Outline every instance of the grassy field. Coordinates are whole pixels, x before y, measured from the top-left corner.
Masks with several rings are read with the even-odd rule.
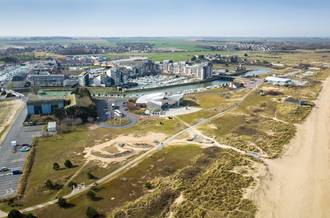
[[[225,88],[220,88],[218,89],[210,90],[205,92],[190,94],[184,97],[184,103],[191,106],[196,106],[201,107],[201,110],[197,112],[189,114],[178,116],[185,122],[190,124],[194,124],[201,120],[201,119],[205,119],[219,113],[232,104],[237,99],[243,96],[247,91],[239,90],[235,91],[231,91]]]
[[[136,56],[140,57],[143,56],[147,57],[152,60],[155,61],[171,60],[176,62],[179,61],[186,61],[191,60],[191,58],[195,55],[219,54],[227,55],[229,54],[234,55],[232,54],[243,55],[244,53],[239,51],[235,52],[219,51],[177,51],[175,52],[166,52],[146,53],[127,52],[123,53],[108,53],[107,56],[111,59],[118,59],[131,57]]]
[[[107,184],[98,188],[96,194],[99,199],[94,201],[89,199],[85,193],[69,202],[75,205],[73,208],[62,209],[55,205],[51,206],[44,210],[38,211],[36,214],[42,217],[47,215],[47,217],[64,217],[69,213],[71,218],[80,217],[84,217],[86,208],[91,206],[96,208],[103,213],[109,213],[116,207],[120,206],[129,201],[136,199],[149,192],[144,186],[146,182],[152,182],[154,179],[159,178],[166,177],[174,173],[178,170],[192,163],[202,152],[200,147],[192,145],[184,145],[180,146],[170,146],[150,157],[138,165],[117,178],[111,181]]]
[[[125,217],[129,218],[138,217],[167,217],[170,213],[175,217],[253,217],[256,209],[251,200],[243,199],[244,189],[249,187],[253,182],[253,178],[249,174],[249,170],[252,170],[252,165],[249,159],[245,159],[237,154],[219,149],[220,148],[212,147],[203,150],[203,154],[198,157],[195,162],[187,166],[168,178],[163,179],[159,181],[154,191],[135,201],[127,204],[123,207],[115,210],[107,216],[113,218]],[[174,206],[173,202],[181,197],[183,201]]]
[[[149,132],[160,132],[166,134],[173,134],[184,128],[183,124],[173,119],[159,119],[157,120],[142,120],[136,125],[132,127],[124,129],[103,129],[105,128],[90,129],[87,127],[80,127],[71,132],[50,137],[38,138],[36,145],[36,153],[34,162],[31,173],[28,180],[27,190],[23,198],[19,203],[21,208],[23,206],[25,207],[43,202],[53,198],[59,190],[47,190],[45,187],[45,182],[49,179],[53,182],[62,185],[83,165],[85,161],[82,153],[84,148],[107,141],[121,134],[134,134],[143,137]],[[86,176],[90,169],[98,177],[102,177],[118,167],[120,166],[118,164],[112,165],[105,169],[98,167],[98,165],[94,163],[90,163],[78,176],[76,182],[85,182],[86,184],[93,181],[88,180]],[[63,166],[64,161],[68,159],[70,160],[77,166],[73,168],[68,169]],[[59,163],[63,169],[54,171],[52,168],[55,162]],[[2,204],[1,208],[8,208],[6,204]],[[70,191],[66,186],[64,192],[65,193]]]

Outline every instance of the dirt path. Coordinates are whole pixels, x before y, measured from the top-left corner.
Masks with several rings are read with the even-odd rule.
[[[267,160],[265,161],[268,166],[269,171],[261,183],[261,185],[255,196],[259,210],[257,217],[279,217],[302,218],[306,217],[321,218],[330,217],[330,126],[330,76],[324,83],[324,87],[316,103],[316,107],[304,123],[298,126],[297,133],[294,139],[290,142],[288,151],[282,158],[274,160]]]

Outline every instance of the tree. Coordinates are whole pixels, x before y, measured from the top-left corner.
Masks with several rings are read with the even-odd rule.
[[[72,168],[73,166],[72,162],[70,160],[66,160],[64,163],[65,167],[68,168]]]
[[[248,54],[246,53],[243,55],[246,57],[248,57]]]
[[[71,181],[68,183],[68,187],[72,189],[73,189],[73,187],[77,186],[77,183],[72,181]]]
[[[55,109],[54,113],[55,117],[59,119],[59,120],[63,120],[65,117],[66,116],[65,111],[66,110],[62,109],[56,108],[58,109]]]
[[[58,200],[58,202],[57,202],[59,206],[59,207],[63,208],[67,206],[68,204],[66,199],[62,197],[59,197]]]
[[[48,179],[45,183],[45,187],[48,189],[54,189],[54,185],[52,181]]]
[[[149,190],[153,188],[153,186],[150,182],[146,182],[144,186],[145,186],[145,188],[149,189]]]
[[[19,211],[15,209],[12,209],[8,214],[8,218],[23,218],[23,214]]]
[[[56,162],[54,163],[53,164],[53,169],[55,170],[59,170],[60,169],[60,165]]]
[[[89,199],[94,201],[96,198],[96,193],[94,191],[90,190],[87,192],[87,196]]]
[[[99,216],[99,213],[96,211],[97,210],[91,207],[88,207],[86,211],[86,216],[89,218],[95,218]]]

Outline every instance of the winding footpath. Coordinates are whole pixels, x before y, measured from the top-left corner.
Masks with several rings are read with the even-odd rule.
[[[257,216],[261,218],[284,218],[288,217],[293,218],[326,218],[330,217],[330,125],[330,76],[323,84],[323,88],[316,102],[316,106],[306,120],[297,127],[297,133],[288,146],[288,150],[283,157],[275,160],[265,160],[268,169],[255,196],[259,210]]]

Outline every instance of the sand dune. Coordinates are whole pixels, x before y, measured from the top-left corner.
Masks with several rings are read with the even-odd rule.
[[[290,142],[287,153],[281,158],[267,161],[269,171],[261,183],[261,186],[256,194],[256,198],[259,209],[257,217],[288,218],[317,218],[330,217],[330,120],[330,77],[324,83],[324,87],[317,100],[317,105],[304,123],[298,126],[297,133],[294,139]]]

